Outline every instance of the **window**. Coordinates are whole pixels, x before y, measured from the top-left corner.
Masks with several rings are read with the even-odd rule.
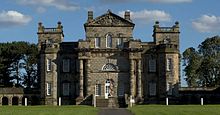
[[[167,83],[167,95],[172,95],[173,91],[172,89],[173,89],[172,83]]]
[[[156,72],[156,60],[154,59],[150,59],[148,64],[149,72]]]
[[[111,48],[112,46],[112,36],[108,34],[107,33],[106,40],[106,46],[107,48]]]
[[[115,65],[111,63],[108,63],[104,65],[102,69],[104,71],[116,71],[117,69]]]
[[[122,82],[118,84],[118,96],[124,96],[124,83]]]
[[[69,96],[69,83],[63,83],[63,96]]]
[[[70,72],[70,59],[63,59],[63,72]]]
[[[96,96],[100,96],[101,94],[101,84],[96,84],[95,90],[95,94]]]
[[[156,96],[156,83],[154,82],[150,82],[149,85],[149,89],[148,89],[149,91],[149,95],[152,96]]]
[[[101,44],[99,43],[101,43],[101,39],[99,38],[95,38],[95,48],[99,48]]]
[[[171,71],[172,69],[172,60],[173,59],[169,58],[168,57],[166,65],[166,69],[167,71]]]
[[[117,46],[118,48],[122,48],[123,46],[123,38],[118,38],[117,41]]]
[[[52,90],[51,89],[52,85],[51,87],[51,83],[46,83],[46,89],[48,97],[50,95],[51,95]]]
[[[52,59],[47,59],[47,71],[51,71],[52,69]]]

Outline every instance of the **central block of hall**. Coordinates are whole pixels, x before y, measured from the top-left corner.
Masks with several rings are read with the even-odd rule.
[[[63,26],[59,21],[56,28],[45,28],[42,23],[39,23],[38,32],[38,49],[40,54],[39,61],[39,69],[41,81],[41,103],[47,105],[56,105],[60,104],[64,105],[77,104],[84,104],[91,105],[96,104],[96,106],[105,107],[126,107],[133,99],[135,103],[165,103],[166,96],[167,97],[174,102],[178,97],[178,91],[180,72],[179,33],[179,24],[177,21],[172,27],[160,27],[158,20],[153,27],[153,40],[150,42],[142,42],[145,38],[137,39],[133,37],[133,31],[135,24],[132,22],[129,11],[125,11],[124,17],[120,17],[109,10],[106,13],[93,19],[93,12],[88,10],[88,17],[87,21],[84,25],[85,33],[85,39],[80,39],[74,42],[64,42]]]

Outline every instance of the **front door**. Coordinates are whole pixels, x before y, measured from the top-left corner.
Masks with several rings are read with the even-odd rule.
[[[110,80],[108,78],[105,83],[105,99],[109,99],[108,98],[110,95]]]

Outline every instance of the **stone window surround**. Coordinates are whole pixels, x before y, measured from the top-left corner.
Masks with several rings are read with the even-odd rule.
[[[52,59],[49,58],[45,61],[47,61],[46,70],[49,71],[47,72],[52,71]]]
[[[106,48],[112,48],[112,36],[109,32],[107,35],[106,33]]]

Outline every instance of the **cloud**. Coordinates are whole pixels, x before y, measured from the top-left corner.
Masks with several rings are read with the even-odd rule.
[[[170,14],[166,13],[165,11],[157,10],[142,10],[140,11],[135,11],[137,12],[130,11],[131,17],[132,20],[143,23],[149,23],[153,21],[162,21],[166,22],[171,20],[171,18]],[[123,17],[124,15],[124,11],[120,11],[118,14]]]
[[[201,17],[197,19],[192,22],[192,25],[197,31],[202,32],[213,32],[220,31],[220,16],[208,15],[202,15]]]
[[[160,3],[185,3],[189,2],[188,3],[193,1],[191,0],[100,0],[101,2],[108,3],[117,3],[132,2],[145,2]]]
[[[35,10],[39,13],[43,13],[46,12],[46,9],[43,7],[39,7]]]
[[[48,7],[54,7],[60,10],[70,11],[74,11],[80,8],[80,7],[69,0],[17,0],[17,2],[23,5],[37,5],[39,7],[43,7],[41,6]]]
[[[16,26],[25,25],[29,23],[32,19],[31,16],[25,15],[19,12],[11,10],[12,11],[4,11],[0,12],[0,25],[1,25],[0,27],[9,27]]]
[[[146,0],[146,1],[158,3],[181,3],[192,2],[192,0]]]

